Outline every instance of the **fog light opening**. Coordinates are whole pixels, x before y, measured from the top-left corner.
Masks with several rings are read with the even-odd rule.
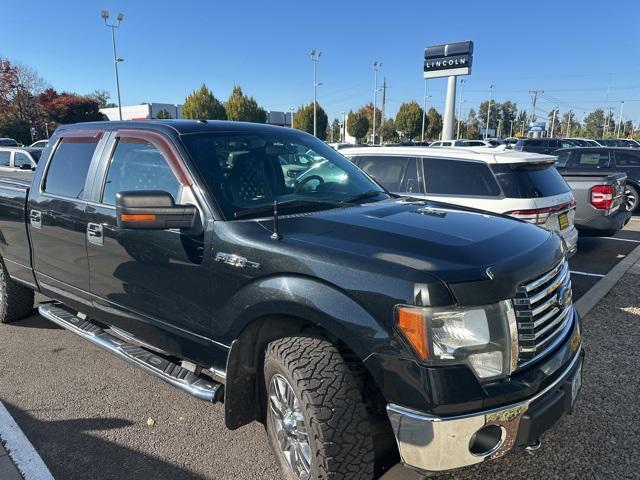
[[[487,425],[476,432],[471,439],[469,445],[469,450],[473,455],[480,456],[486,456],[496,451],[502,443],[503,439],[503,429],[497,425]]]

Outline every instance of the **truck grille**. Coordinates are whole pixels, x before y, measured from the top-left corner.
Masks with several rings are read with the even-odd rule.
[[[573,307],[572,302],[571,283],[568,263],[564,258],[559,264],[543,275],[525,284],[519,286],[513,303],[518,327],[519,349],[519,367],[529,364],[557,346],[566,336],[571,328]]]

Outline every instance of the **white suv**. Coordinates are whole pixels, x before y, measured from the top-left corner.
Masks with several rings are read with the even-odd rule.
[[[339,151],[391,192],[460,205],[512,216],[559,233],[564,240],[570,256],[576,252],[578,233],[574,225],[575,209],[575,199],[570,188],[555,168],[554,163],[556,157],[526,152],[480,148],[463,148],[388,147],[347,149]]]

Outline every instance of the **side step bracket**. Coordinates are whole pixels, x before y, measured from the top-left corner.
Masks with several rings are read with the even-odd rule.
[[[200,399],[212,402],[221,400],[223,390],[222,385],[202,375],[197,375],[164,356],[139,346],[128,343],[106,332],[99,326],[86,319],[81,318],[69,312],[56,302],[42,303],[39,307],[39,312],[42,316],[64,328],[73,332],[94,344],[139,367],[180,389]]]

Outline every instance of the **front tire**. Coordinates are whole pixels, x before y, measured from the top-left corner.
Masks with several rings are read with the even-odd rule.
[[[330,479],[369,480],[373,478],[374,464],[374,448],[367,413],[359,390],[351,373],[336,347],[324,339],[308,337],[286,337],[272,342],[267,346],[264,365],[266,425],[269,440],[286,478],[290,480],[309,480]]]
[[[0,323],[7,323],[22,319],[31,315],[33,311],[34,299],[34,291],[28,288],[11,280],[3,262],[0,259]]]

